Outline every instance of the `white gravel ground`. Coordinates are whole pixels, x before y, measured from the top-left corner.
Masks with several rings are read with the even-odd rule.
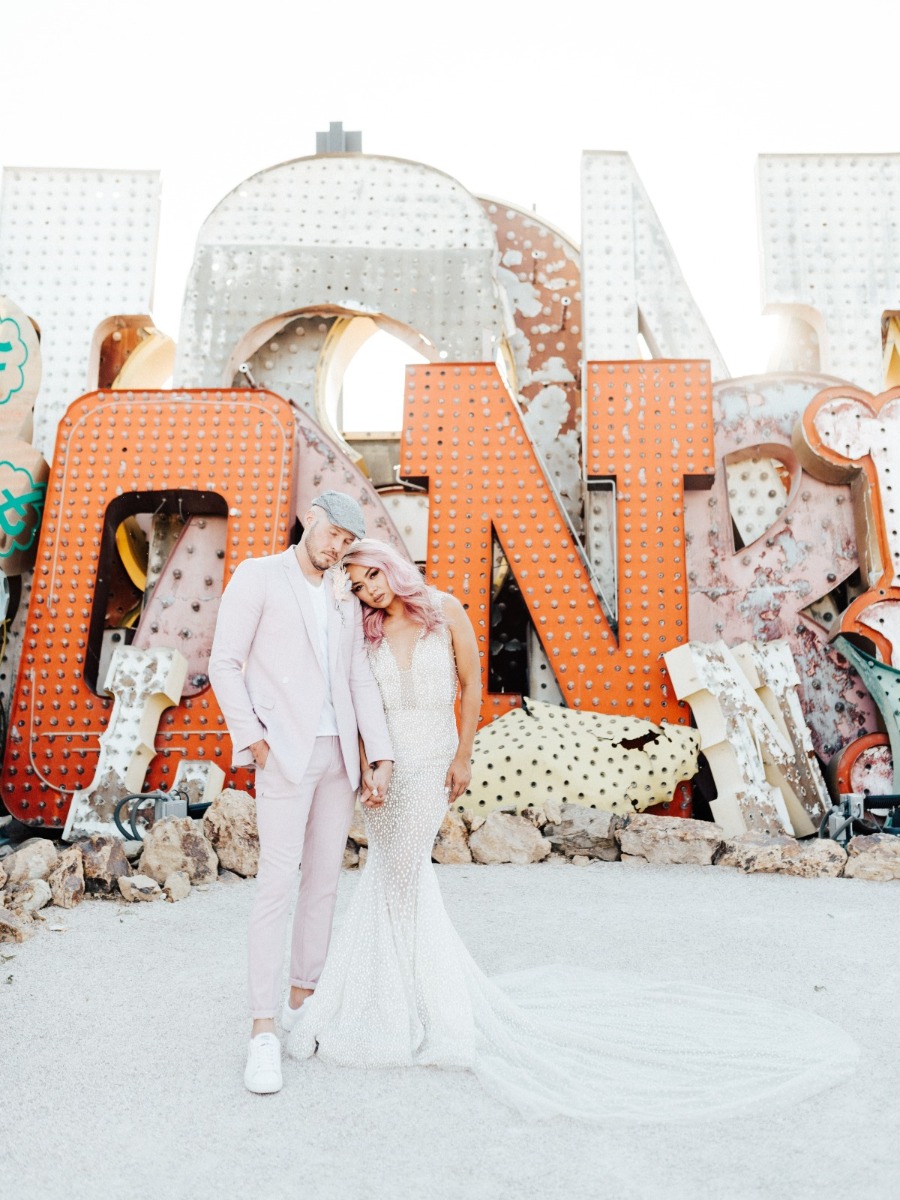
[[[349,1070],[285,1059],[285,1088],[278,1096],[257,1097],[245,1092],[244,934],[253,882],[220,883],[176,905],[91,902],[54,917],[67,931],[43,930],[23,946],[0,946],[0,1192],[16,1200],[238,1197],[265,1200],[337,1200],[343,1198],[506,1200],[643,1200],[654,1197],[729,1200],[748,1197],[887,1200],[900,1195],[899,885],[838,879],[802,880],[715,868],[552,865],[437,867],[447,906],[477,960],[492,972],[561,960],[748,991],[809,1009],[856,1033],[863,1048],[861,1069],[850,1081],[789,1111],[685,1126],[597,1128],[562,1119],[531,1125],[486,1096],[468,1073]],[[342,879],[337,922],[359,875],[347,871]]]

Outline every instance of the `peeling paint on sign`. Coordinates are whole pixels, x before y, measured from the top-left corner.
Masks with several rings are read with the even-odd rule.
[[[100,832],[116,835],[113,814],[116,802],[127,794],[141,791],[148,766],[155,753],[155,740],[161,715],[165,709],[180,702],[189,662],[177,649],[156,646],[148,651],[131,647],[116,647],[103,689],[116,699],[108,725],[100,737],[100,756],[92,783],[74,793],[63,835],[68,841]]]
[[[810,734],[798,697],[799,678],[789,645],[783,639],[764,643],[745,643],[733,648],[733,653],[764,706],[792,747],[793,755],[785,762],[766,762],[766,775],[780,790],[784,797],[795,836],[804,837],[816,833],[822,818],[831,806],[827,787],[816,757]]]
[[[763,706],[733,654],[723,642],[704,644],[692,641],[663,655],[676,695],[690,705],[701,736],[701,748],[712,771],[718,795],[711,805],[714,818],[729,837],[752,831],[778,835],[791,831],[791,822],[782,794],[767,778],[764,760],[785,766],[793,756],[792,744]]]
[[[691,639],[706,642],[724,640],[729,644],[786,639],[796,663],[800,681],[799,698],[817,752],[825,762],[858,735],[876,730],[878,722],[876,707],[854,669],[829,646],[834,629],[809,612],[817,606],[822,614],[834,616],[845,604],[843,596],[857,572],[856,531],[849,485],[837,479],[825,482],[800,469],[792,443],[792,431],[817,393],[831,381],[815,376],[790,375],[745,378],[713,385],[716,458],[716,478],[709,492],[688,491],[685,496]],[[794,463],[787,505],[750,545],[735,545],[728,497],[726,462],[738,453],[753,455],[755,448],[785,463]]]

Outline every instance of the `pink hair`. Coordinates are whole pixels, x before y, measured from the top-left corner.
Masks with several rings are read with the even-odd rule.
[[[426,584],[418,568],[389,545],[376,539],[367,538],[359,540],[341,560],[345,567],[352,564],[367,568],[377,567],[383,571],[388,587],[402,602],[408,616],[415,622],[425,627],[426,635],[444,626],[446,622],[439,606],[435,602],[436,592]],[[383,639],[384,610],[370,608],[363,604],[363,622],[365,637],[376,647]]]

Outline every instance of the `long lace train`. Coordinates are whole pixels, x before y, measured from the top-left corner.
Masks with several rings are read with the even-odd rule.
[[[382,692],[396,754],[394,775],[384,808],[366,813],[369,855],[314,995],[306,1001],[288,1041],[288,1054],[357,1067],[424,1065],[473,1071],[491,1093],[529,1117],[564,1115],[591,1121],[665,1122],[725,1116],[744,1110],[789,1105],[833,1085],[855,1069],[858,1052],[855,1042],[833,1024],[808,1013],[749,995],[721,992],[680,982],[651,982],[626,975],[547,966],[489,979],[473,961],[446,914],[430,858],[435,835],[445,812],[444,778],[457,744],[453,705],[457,682],[448,633],[440,630],[418,641],[408,670],[400,669],[386,640],[372,653],[372,664]]]

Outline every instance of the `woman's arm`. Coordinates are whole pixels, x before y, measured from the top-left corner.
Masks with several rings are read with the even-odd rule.
[[[456,598],[446,595],[443,602],[443,610],[448,623],[461,690],[459,736],[457,752],[449,768],[445,783],[448,790],[448,804],[454,804],[470,784],[471,777],[471,760],[474,738],[478,727],[482,698],[481,665],[475,633],[465,608]]]
[[[362,736],[360,733],[358,737],[359,747],[361,782],[359,798],[362,805],[368,808],[376,808],[383,806],[386,784],[379,788],[374,766],[368,761]]]

